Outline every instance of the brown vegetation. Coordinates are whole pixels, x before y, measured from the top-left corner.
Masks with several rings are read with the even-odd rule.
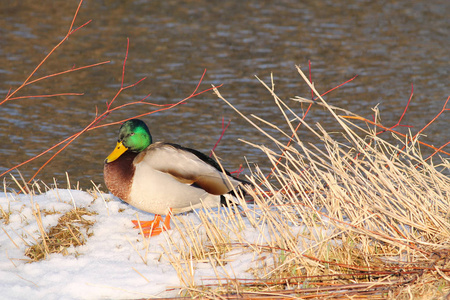
[[[239,297],[261,299],[310,298],[362,298],[379,299],[440,298],[450,293],[450,178],[440,170],[449,170],[448,154],[444,149],[450,142],[434,148],[418,139],[426,128],[449,109],[446,101],[441,112],[414,135],[403,135],[394,129],[402,122],[390,127],[353,114],[343,109],[330,106],[321,96],[299,68],[299,73],[315,94],[315,101],[296,97],[290,102],[306,104],[322,106],[340,128],[339,136],[326,130],[319,124],[313,125],[305,121],[306,114],[302,116],[276,95],[273,83],[270,87],[264,83],[286,123],[288,132],[267,120],[246,116],[236,109],[234,110],[278,146],[274,149],[266,146],[247,143],[265,153],[272,168],[271,174],[264,174],[256,167],[249,178],[257,188],[248,191],[256,205],[249,205],[241,198],[242,212],[227,210],[200,212],[201,226],[193,226],[181,217],[174,217],[175,229],[181,232],[182,240],[174,240],[168,234],[163,257],[170,262],[177,272],[185,295],[211,298],[232,299]],[[89,236],[89,228],[93,223],[82,217],[93,213],[83,209],[75,209],[60,218],[57,226],[46,230],[40,225],[41,240],[27,250],[27,255],[35,261],[55,252],[66,252],[68,247],[83,244]],[[39,154],[34,159],[60,147],[42,167],[84,132],[123,121],[99,125],[107,116],[124,106],[145,104],[152,108],[158,105],[140,101],[112,107],[113,102],[122,91],[139,83],[124,86],[125,57],[121,87],[102,113],[83,129]],[[31,80],[36,71],[63,42],[85,24],[74,30],[73,21],[67,34],[34,70],[21,86],[9,93],[0,105],[20,98],[37,96],[15,96],[23,87],[51,77],[95,66],[102,63],[64,71]],[[253,265],[247,270],[254,278],[243,278],[227,269],[227,265],[232,259],[229,253],[253,253]],[[197,284],[196,279],[196,266],[200,263],[209,263],[216,273],[210,284]],[[213,89],[217,96],[234,108],[215,88],[198,92],[198,85],[190,96],[178,102],[144,113],[149,114],[174,107],[203,92]],[[297,133],[300,127],[310,131],[320,140],[320,144],[305,144]],[[392,134],[402,146],[395,145],[380,136],[386,132]],[[7,224],[10,213],[8,208],[0,207],[0,218]],[[433,155],[422,157],[419,146],[433,148]],[[272,136],[258,123],[276,129],[280,135]],[[254,230],[258,236],[257,241],[247,239],[246,230]],[[36,205],[35,218],[39,225],[41,211]],[[2,176],[31,160],[8,169]],[[436,153],[445,156],[437,162]],[[23,184],[22,192],[27,193],[27,184]],[[286,137],[290,139],[288,144],[282,142]],[[145,255],[138,254],[147,263]]]
[[[42,213],[37,205],[37,211],[35,211],[35,216],[41,232],[41,236],[39,242],[26,249],[25,254],[27,256],[33,261],[38,261],[44,259],[51,253],[61,253],[64,255],[68,255],[68,247],[76,247],[85,244],[87,238],[88,238],[93,234],[90,229],[94,222],[83,218],[83,216],[96,214],[95,212],[91,212],[84,208],[75,208],[61,216],[58,220],[58,224],[51,227],[46,231],[43,230],[40,215]],[[46,212],[47,214],[53,212]]]

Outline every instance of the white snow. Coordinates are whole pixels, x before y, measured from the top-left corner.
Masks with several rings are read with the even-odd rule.
[[[176,241],[181,239],[179,230],[174,229],[155,237],[144,239],[133,226],[131,222],[139,214],[139,220],[152,220],[154,215],[137,210],[109,194],[102,194],[105,201],[100,197],[95,198],[87,192],[75,190],[53,189],[39,196],[4,194],[0,194],[0,206],[6,213],[10,213],[9,223],[4,224],[4,219],[0,219],[0,299],[124,299],[177,296],[182,285],[175,269],[170,263],[162,248],[171,248],[167,241],[169,236]],[[69,248],[69,255],[51,254],[44,260],[30,263],[28,257],[24,255],[26,248],[26,243],[33,244],[40,238],[39,229],[32,210],[38,203],[40,210],[57,211],[57,214],[42,214],[42,221],[45,229],[56,225],[59,217],[73,208],[74,203],[78,208],[85,207],[91,211],[95,211],[97,215],[83,217],[95,221],[91,230],[94,234],[87,239],[86,245]],[[227,274],[241,278],[252,278],[246,272],[257,259],[252,253],[234,249],[227,254],[228,262],[224,268],[214,268],[207,261],[198,263],[193,267],[196,284],[214,283],[213,279]],[[250,241],[261,242],[261,235],[252,226],[247,226],[245,236]],[[190,213],[182,216],[190,224],[201,224],[197,213]]]

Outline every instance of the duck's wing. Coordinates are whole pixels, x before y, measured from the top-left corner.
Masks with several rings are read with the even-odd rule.
[[[202,189],[211,194],[218,195],[226,194],[239,185],[241,181],[233,177],[228,173],[223,173],[220,169],[219,165],[212,159],[198,151],[180,146],[175,144],[163,143],[156,143],[151,145],[144,151],[139,154],[135,159],[134,164],[147,164],[152,168],[156,170],[170,175],[180,182],[192,185]]]

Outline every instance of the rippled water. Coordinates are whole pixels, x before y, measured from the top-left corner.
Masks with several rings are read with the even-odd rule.
[[[310,91],[295,70],[297,64],[308,73],[308,60],[312,65],[312,76],[318,90],[323,92],[357,75],[357,79],[327,96],[329,103],[346,108],[368,117],[372,114],[371,108],[380,102],[383,124],[393,125],[400,115],[409,96],[412,82],[415,94],[404,123],[420,128],[435,116],[448,96],[450,49],[448,13],[450,9],[449,1],[278,1],[181,1],[130,1],[88,1],[84,3],[77,19],[76,26],[93,19],[89,25],[72,36],[44,65],[37,75],[41,76],[84,65],[110,60],[110,64],[43,81],[26,87],[19,95],[29,95],[80,92],[84,96],[70,96],[16,100],[0,105],[1,172],[35,155],[86,126],[95,117],[95,106],[101,113],[120,87],[121,65],[126,49],[126,39],[130,38],[130,50],[127,64],[126,83],[130,84],[144,77],[148,78],[135,88],[125,91],[117,100],[117,104],[139,100],[151,93],[148,101],[163,104],[180,100],[192,93],[205,68],[207,72],[200,89],[222,84],[221,93],[245,114],[255,114],[278,124],[283,123],[270,94],[256,79],[254,74],[268,83],[273,72],[277,94],[286,100],[294,96],[310,97]],[[77,5],[76,1],[1,1],[0,6],[0,99],[19,86],[51,48],[58,43],[67,31]],[[259,151],[236,140],[241,138],[258,144],[267,141],[212,93],[208,92],[175,109],[145,117],[155,139],[175,142],[206,152],[214,145],[220,134],[222,117],[232,122],[217,150],[227,168],[234,170],[244,161],[243,156],[265,168],[267,162]],[[103,160],[115,145],[118,126],[87,132],[49,164],[38,177],[49,183],[54,176],[61,182],[66,170],[73,180],[89,187],[89,179],[101,184]],[[448,113],[426,132],[428,142],[440,146],[449,140]],[[120,120],[143,112],[142,106],[131,106],[110,116],[110,120]],[[26,178],[30,178],[45,159],[19,168]],[[311,122],[320,122],[333,128],[332,121],[319,111],[309,116]],[[310,135],[303,129],[299,132],[307,141]],[[301,113],[299,104],[291,105]]]

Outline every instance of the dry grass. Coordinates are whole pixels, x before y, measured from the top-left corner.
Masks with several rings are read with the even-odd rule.
[[[197,212],[201,224],[194,224],[182,217],[173,217],[175,229],[180,232],[180,240],[168,235],[163,255],[172,265],[178,274],[185,295],[212,298],[297,298],[320,299],[324,298],[417,299],[440,299],[450,293],[450,179],[441,170],[449,171],[449,160],[445,158],[437,165],[422,158],[418,140],[406,143],[406,139],[394,134],[400,147],[377,135],[376,127],[344,117],[352,114],[345,110],[331,106],[318,95],[318,103],[341,128],[339,133],[331,133],[318,124],[312,125],[304,121],[292,106],[281,100],[274,91],[274,85],[269,87],[263,83],[268,90],[286,123],[283,127],[254,116],[248,117],[235,110],[275,144],[275,148],[245,142],[265,153],[273,172],[269,177],[255,167],[249,179],[255,184],[255,189],[247,191],[256,204],[248,206],[243,199],[239,199],[243,211],[222,209]],[[26,254],[33,262],[42,259],[53,253],[68,253],[67,248],[84,244],[91,233],[89,228],[94,224],[83,216],[94,214],[84,208],[76,208],[73,202],[75,208],[58,219],[58,225],[45,230],[42,225],[41,214],[51,214],[56,212],[42,210],[34,204],[34,215],[40,230],[40,239],[26,250]],[[252,275],[251,279],[234,271],[231,265],[236,255],[251,254],[253,259],[245,273]],[[12,177],[23,194],[41,193],[50,188],[34,183],[30,187],[21,176],[22,184]],[[308,144],[303,142],[295,128],[299,123],[315,135],[320,144]],[[216,276],[207,283],[198,281],[198,264],[209,264]],[[144,238],[143,254],[130,242],[144,263],[148,264],[149,240]],[[0,221],[8,225],[11,213],[9,207],[0,207]],[[311,103],[311,100],[295,97],[290,103]],[[103,196],[96,185],[90,194]],[[235,108],[215,90],[219,98]],[[292,143],[287,147],[285,141],[292,137]],[[308,82],[300,69],[299,74]],[[275,129],[277,136],[270,135]]]
[[[61,211],[41,209],[39,205],[32,200],[34,196],[42,194],[51,190],[55,192],[59,199],[59,195],[57,185],[55,180],[53,189],[41,181],[31,184],[27,184],[19,172],[22,184],[12,174],[11,176],[22,194],[30,196],[34,219],[38,227],[40,236],[38,238],[32,237],[36,243],[31,244],[22,239],[22,240],[27,247],[24,254],[30,258],[29,262],[36,262],[46,258],[50,253],[60,253],[64,255],[69,255],[68,248],[84,245],[88,238],[93,234],[90,230],[94,222],[83,217],[98,214],[95,212],[90,211],[86,208],[79,208],[75,207],[58,218],[58,224],[47,229],[43,227],[42,216],[61,214]],[[4,224],[8,224],[11,213],[9,207],[7,212],[0,206],[1,217]],[[71,188],[69,177],[66,173],[67,181],[67,188]],[[8,197],[7,187],[4,181],[4,188],[5,196]],[[16,193],[13,189],[9,189],[13,197]],[[95,198],[95,190],[89,193]],[[28,222],[25,218],[24,222]],[[8,232],[4,231],[8,236]],[[10,238],[13,243],[15,242]]]
[[[177,272],[184,296],[226,299],[244,298],[267,299],[303,298],[308,299],[361,299],[441,299],[450,293],[450,178],[438,170],[449,169],[448,160],[443,159],[439,166],[422,158],[417,141],[403,149],[379,137],[372,128],[354,122],[336,113],[352,114],[347,111],[329,106],[324,100],[320,103],[343,129],[340,133],[330,133],[319,125],[312,126],[304,121],[284,102],[278,98],[271,87],[267,86],[291,131],[286,132],[276,125],[254,116],[244,118],[278,146],[274,149],[245,142],[263,151],[274,171],[269,177],[256,166],[249,178],[256,187],[247,192],[255,202],[252,206],[239,198],[241,209],[202,210],[197,212],[199,223],[194,224],[191,217],[173,216],[174,229],[181,235],[164,235],[167,240],[162,257],[168,260]],[[58,213],[41,209],[34,203],[34,217],[40,230],[40,238],[25,251],[32,262],[44,259],[51,253],[67,254],[69,247],[84,244],[91,234],[90,229],[93,223],[84,217],[93,213],[84,208],[75,208],[59,218],[57,225],[45,230],[42,225],[42,215]],[[36,183],[29,185],[21,178],[22,184],[12,177],[23,193],[33,195],[47,192],[51,188]],[[316,135],[321,144],[305,144],[298,136],[293,124],[298,123]],[[240,254],[253,256],[245,275],[233,269],[233,262]],[[146,265],[151,240],[143,239],[143,248],[129,241]],[[199,264],[210,266],[216,276],[199,281]],[[0,207],[0,220],[7,225],[11,213],[9,207]],[[106,202],[96,185],[89,193],[95,198],[100,196]],[[262,126],[267,126],[278,131],[280,136],[271,136]],[[291,136],[294,140],[288,148],[282,141]],[[291,101],[310,103],[307,99],[296,97]],[[229,103],[216,91],[221,100]]]
[[[288,130],[284,130],[267,120],[241,115],[263,135],[271,139],[278,147],[272,150],[264,145],[251,145],[264,152],[274,171],[269,180],[257,167],[249,178],[257,187],[249,192],[256,204],[248,207],[241,198],[242,214],[227,209],[199,213],[200,225],[192,224],[180,217],[174,217],[175,228],[182,234],[179,241],[168,235],[164,254],[176,270],[186,295],[213,298],[296,298],[319,299],[327,298],[414,299],[440,299],[450,294],[450,179],[437,169],[449,171],[448,159],[437,165],[422,158],[418,141],[407,143],[398,135],[397,141],[404,144],[404,149],[389,142],[377,135],[375,129],[342,117],[338,113],[349,115],[348,111],[330,106],[315,92],[319,99],[315,105],[321,105],[341,128],[341,132],[337,137],[318,125],[313,126],[303,121],[301,115],[275,95],[273,82],[271,87],[266,86],[286,123]],[[57,225],[47,230],[43,229],[41,215],[57,212],[42,211],[35,205],[34,213],[41,235],[40,240],[27,250],[27,255],[34,260],[39,260],[54,252],[66,253],[68,247],[83,244],[90,235],[89,228],[93,223],[82,217],[93,213],[81,208],[75,208],[60,218]],[[55,50],[75,32],[71,24],[68,32],[21,85],[10,92],[0,104],[19,99],[14,96],[26,85],[54,76],[96,66],[106,62],[76,68],[38,78],[34,75]],[[121,87],[117,94],[86,128],[66,139],[68,143],[57,151],[56,155],[86,131],[98,128],[94,123],[121,107],[138,102],[111,107],[118,94],[138,83]],[[233,259],[230,253],[253,254],[252,266],[246,271],[254,277],[247,280],[229,268]],[[197,266],[201,263],[209,263],[217,276],[207,284],[196,282]],[[320,144],[304,144],[294,128],[300,123],[320,140]],[[22,194],[41,192],[40,185],[21,184],[13,177]],[[8,224],[11,213],[9,207],[0,207],[1,223]],[[200,92],[196,89],[191,96],[165,109],[169,109],[209,89]],[[145,254],[138,253],[146,264],[149,244],[145,244]],[[263,127],[277,130],[279,136],[272,136]],[[311,103],[306,99],[296,97],[293,102]],[[283,141],[292,136],[293,142],[287,147]],[[28,162],[9,168],[3,175]],[[299,68],[299,73],[309,85],[307,78]],[[256,232],[249,240],[248,231]],[[217,96],[230,105],[216,90]],[[51,147],[47,151],[61,145],[63,141]]]
[[[292,297],[309,298],[440,299],[450,292],[450,179],[437,169],[448,169],[448,159],[436,166],[422,158],[417,142],[410,144],[403,150],[381,138],[370,127],[366,128],[337,115],[341,110],[331,107],[322,99],[320,103],[343,129],[337,138],[317,124],[314,128],[302,120],[289,106],[276,96],[272,87],[267,86],[292,132],[285,132],[275,125],[255,117],[251,119],[236,111],[278,145],[280,149],[270,149],[263,145],[252,145],[265,153],[274,170],[270,180],[256,168],[250,178],[257,188],[249,191],[256,204],[249,207],[241,200],[246,217],[224,210],[201,215],[202,225],[195,227],[179,218],[175,219],[176,227],[183,232],[181,242],[168,238],[166,256],[177,271],[186,293],[192,296],[217,297],[221,298],[252,297],[287,298]],[[253,266],[246,271],[255,277],[250,280],[227,269],[227,254],[230,250],[254,254]],[[199,284],[196,280],[196,265],[201,262],[209,262],[217,275],[211,284]],[[293,124],[299,122],[317,136],[322,145],[304,144],[295,131]],[[280,130],[280,137],[271,136],[255,122]],[[253,228],[259,233],[258,238],[248,242],[244,228]],[[288,148],[280,141],[292,135],[294,141]],[[298,97],[293,102],[311,102]],[[220,94],[216,89],[217,95],[232,107]]]
[[[41,234],[40,241],[26,249],[25,254],[26,256],[30,257],[32,262],[39,261],[46,258],[50,253],[60,253],[64,255],[69,255],[67,248],[83,245],[85,244],[87,238],[93,234],[90,229],[94,222],[83,218],[83,216],[97,214],[84,208],[75,208],[61,216],[58,220],[57,225],[51,227],[45,232],[42,227],[41,212],[37,206],[35,217],[39,226]],[[50,212],[44,212],[47,214]]]

